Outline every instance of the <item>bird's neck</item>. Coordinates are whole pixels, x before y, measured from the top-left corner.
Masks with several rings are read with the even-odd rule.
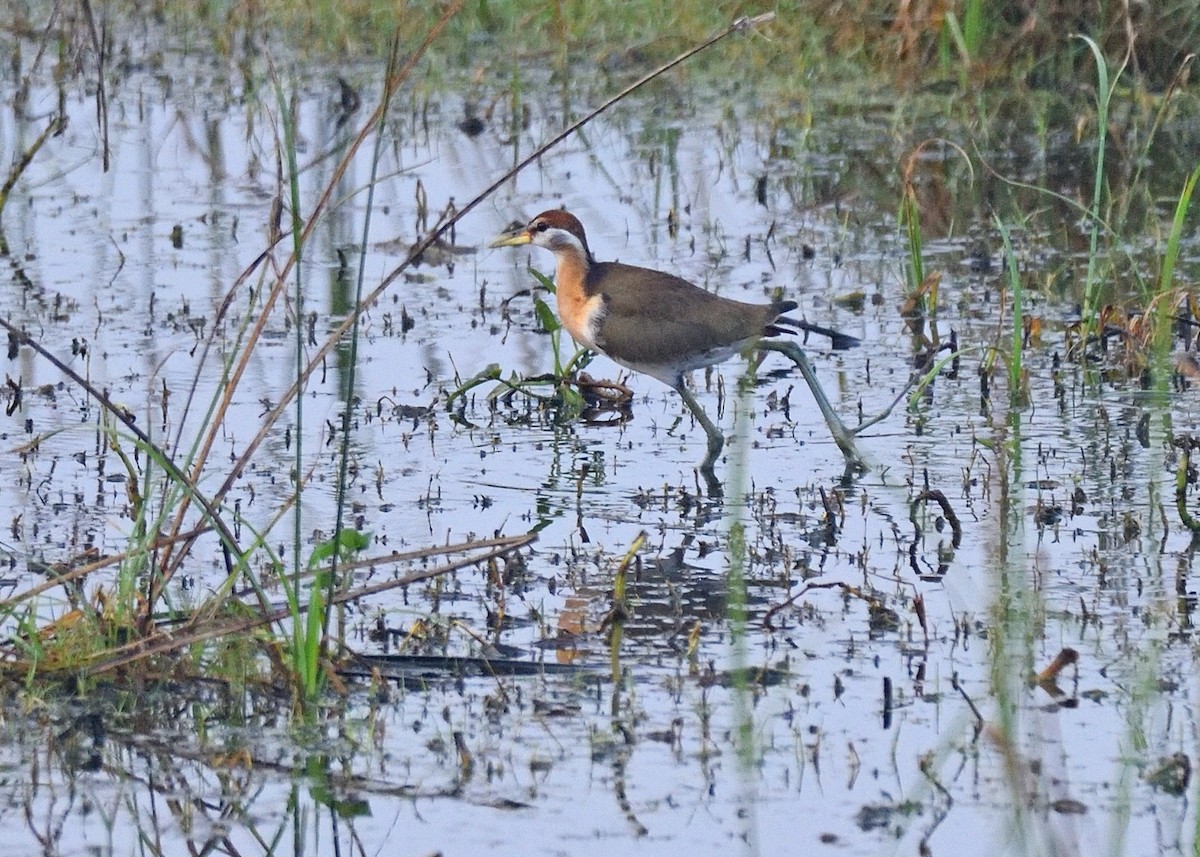
[[[591,266],[588,257],[574,248],[568,248],[556,252],[556,286],[561,297],[564,291],[568,292],[571,299],[583,299],[586,295],[586,282],[588,273]]]
[[[574,340],[582,346],[601,351],[596,341],[605,299],[596,287],[589,292],[588,279],[590,264],[587,254],[572,248],[556,252],[556,300],[559,316],[563,325]]]

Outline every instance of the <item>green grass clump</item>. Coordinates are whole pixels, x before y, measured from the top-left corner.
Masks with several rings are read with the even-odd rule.
[[[383,58],[395,37],[405,44],[418,43],[448,9],[452,14],[445,38],[430,54],[444,70],[473,69],[523,59],[559,67],[570,61],[597,61],[614,72],[657,64],[741,17],[774,10],[778,16],[759,39],[693,65],[691,71],[702,73],[709,61],[722,79],[735,67],[741,85],[790,73],[797,83],[839,79],[848,72],[867,73],[910,90],[946,81],[966,88],[1018,84],[1041,89],[1077,88],[1093,62],[1089,48],[1069,34],[1089,37],[1113,65],[1128,61],[1130,73],[1151,91],[1167,87],[1200,40],[1200,7],[1190,3],[1098,4],[1074,0],[1049,0],[1035,4],[1003,4],[966,0],[943,4],[897,4],[883,0],[808,0],[804,2],[747,4],[744,0],[692,1],[664,5],[656,0],[466,0],[445,4],[369,0],[305,2],[298,0],[186,3],[163,0],[119,0],[109,5],[112,17],[167,23],[175,33],[195,31],[194,44],[214,45],[222,52],[258,51],[262,39],[280,38],[296,50],[346,57]],[[38,28],[52,13],[47,0],[26,0],[8,14],[10,28]]]

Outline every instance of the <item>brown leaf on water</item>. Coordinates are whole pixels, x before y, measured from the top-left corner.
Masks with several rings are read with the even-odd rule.
[[[941,275],[938,271],[928,274],[919,287],[907,297],[899,309],[902,318],[919,318],[925,315],[928,307],[936,306]]]
[[[1058,676],[1066,667],[1077,663],[1079,659],[1079,653],[1073,649],[1068,647],[1061,650],[1052,662],[1035,677],[1035,683],[1042,685],[1054,684]]]

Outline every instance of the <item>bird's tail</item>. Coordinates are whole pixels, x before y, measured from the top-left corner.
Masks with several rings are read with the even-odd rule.
[[[774,335],[792,332],[796,330],[828,337],[833,350],[846,350],[861,345],[861,340],[856,337],[819,325],[804,320],[781,316],[767,327],[767,335]]]

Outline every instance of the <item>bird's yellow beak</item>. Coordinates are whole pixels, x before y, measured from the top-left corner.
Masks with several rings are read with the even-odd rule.
[[[527,227],[522,227],[502,234],[493,239],[489,244],[489,247],[494,248],[526,245],[531,243],[532,237]]]

